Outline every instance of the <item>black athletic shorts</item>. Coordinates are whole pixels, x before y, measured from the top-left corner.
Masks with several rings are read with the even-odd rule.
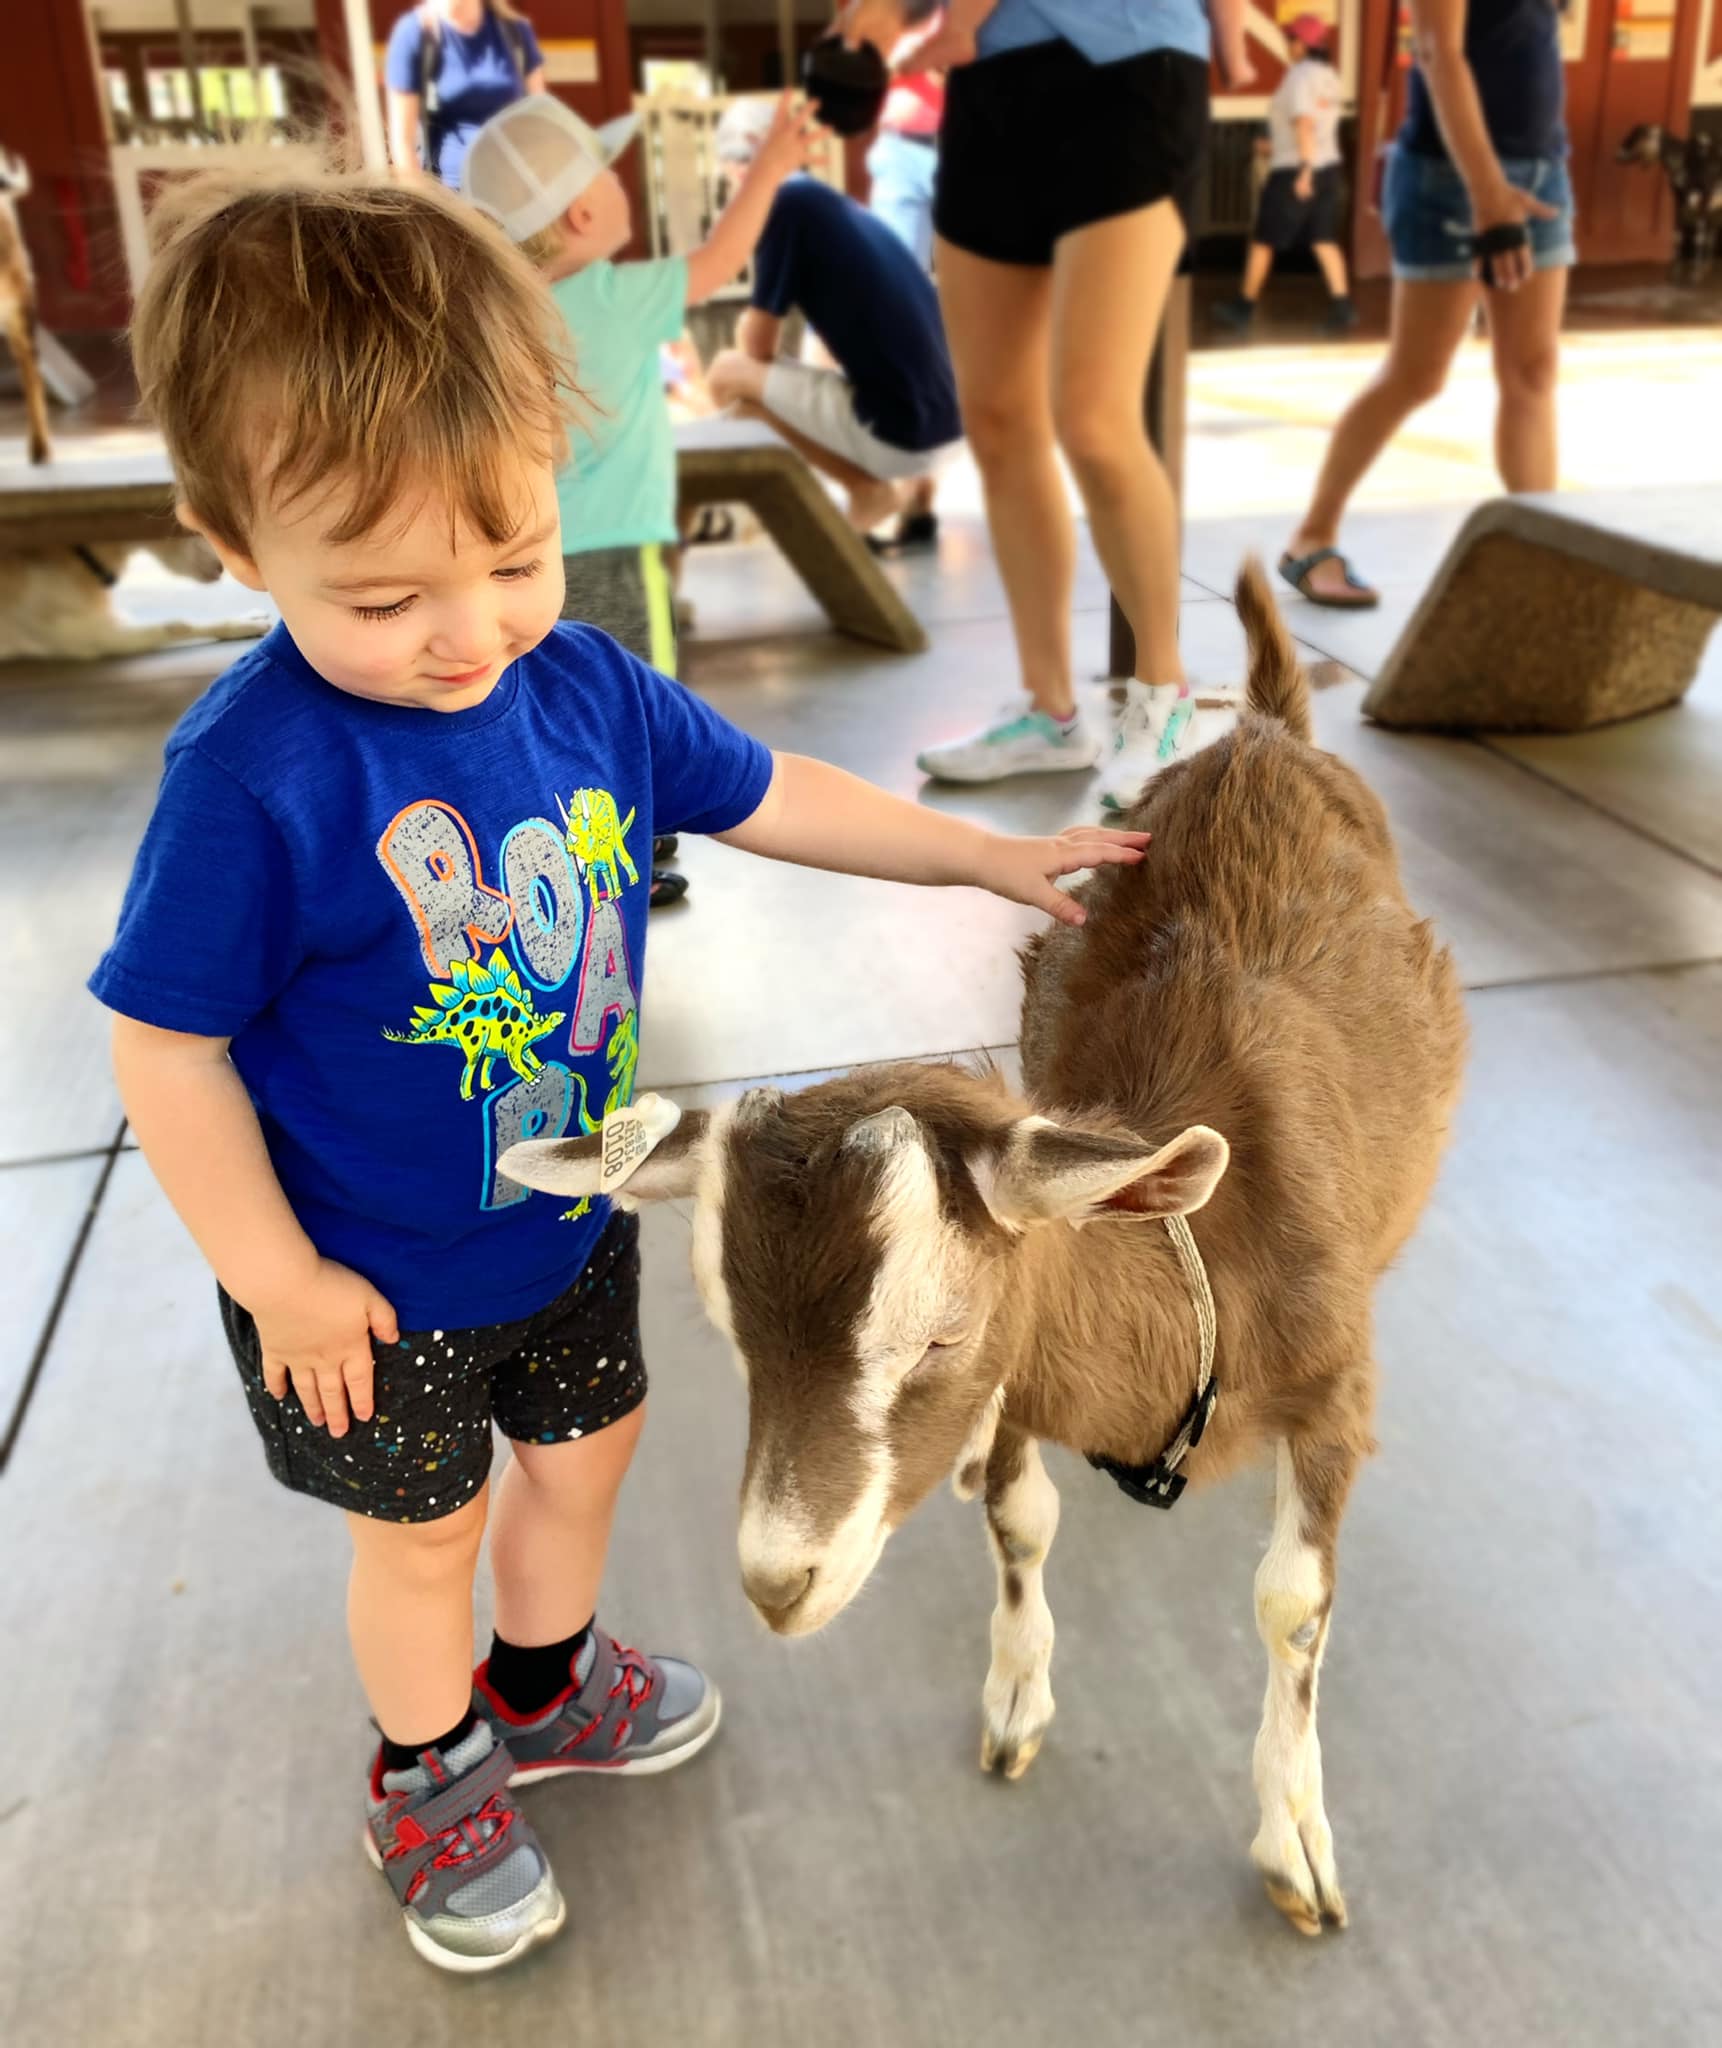
[[[353,1419],[340,1439],[310,1421],[292,1387],[278,1403],[264,1385],[256,1325],[248,1312],[220,1291],[222,1321],[272,1473],[290,1489],[359,1514],[408,1523],[430,1522],[457,1511],[481,1489],[492,1462],[492,1421],[510,1440],[538,1443],[566,1442],[611,1425],[638,1407],[647,1393],[639,1330],[638,1217],[614,1214],[582,1274],[559,1298],[532,1317],[487,1328],[403,1332],[393,1346],[373,1339],[374,1413],[368,1423]]]
[[[934,225],[939,235],[962,250],[1001,263],[1046,267],[1058,239],[1074,230],[1172,198],[1191,234],[1200,197],[1209,123],[1209,77],[1206,63],[1167,48],[1098,66],[1065,41],[1054,40],[966,64],[949,73],[934,200]]]
[[[1299,173],[1294,167],[1272,170],[1262,188],[1251,240],[1281,253],[1303,244],[1338,243],[1343,179],[1340,165],[1334,164],[1314,172],[1312,196],[1301,200],[1294,190]]]

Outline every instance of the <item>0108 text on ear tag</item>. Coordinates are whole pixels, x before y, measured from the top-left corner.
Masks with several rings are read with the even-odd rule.
[[[622,1188],[648,1155],[679,1124],[681,1112],[676,1104],[649,1093],[630,1106],[608,1113],[602,1123],[599,1192],[607,1196]]]

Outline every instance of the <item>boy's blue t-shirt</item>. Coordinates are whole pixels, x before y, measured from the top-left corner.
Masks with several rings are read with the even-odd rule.
[[[597,262],[551,285],[551,295],[569,330],[582,406],[570,433],[570,457],[556,478],[563,554],[677,540],[674,436],[661,369],[660,345],[680,338],[686,313],[688,264],[683,256],[627,263]]]
[[[467,35],[442,19],[436,34],[440,49],[431,54],[429,82],[435,90],[436,111],[420,106],[424,165],[446,185],[458,191],[465,154],[475,134],[493,115],[525,94],[524,78],[542,66],[542,54],[531,24],[519,18],[505,25],[488,5],[477,30]],[[420,62],[425,30],[417,6],[398,18],[388,40],[384,83],[395,92],[417,94],[420,89]]]
[[[558,1297],[583,1269],[608,1207],[522,1189],[499,1174],[496,1160],[517,1139],[589,1131],[633,1092],[654,833],[727,830],[757,810],[773,772],[769,751],[592,628],[565,623],[507,670],[484,704],[447,714],[355,698],[322,681],[279,626],[193,706],[168,740],[165,776],[110,946],[89,985],[109,1008],[164,1029],[228,1038],[289,1203],[320,1253],[361,1272],[392,1302],[403,1329],[487,1326],[529,1315]]]
[[[755,256],[754,307],[780,317],[798,307],[852,385],[856,417],[887,445],[916,453],[944,446],[962,436],[956,389],[935,288],[915,258],[890,228],[845,195],[815,178],[801,174],[787,181],[777,194]]]

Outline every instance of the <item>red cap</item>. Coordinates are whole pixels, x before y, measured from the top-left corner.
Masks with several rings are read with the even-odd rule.
[[[1322,18],[1312,13],[1303,13],[1287,24],[1284,31],[1288,38],[1296,41],[1307,50],[1319,51],[1325,48],[1330,36],[1330,27]]]

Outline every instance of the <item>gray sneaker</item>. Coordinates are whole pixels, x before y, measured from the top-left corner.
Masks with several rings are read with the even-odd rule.
[[[693,1665],[673,1658],[654,1658],[622,1645],[594,1626],[570,1690],[535,1717],[518,1717],[488,1684],[488,1662],[476,1671],[474,1704],[514,1759],[511,1786],[580,1770],[644,1775],[672,1769],[694,1757],[716,1734],[721,1718],[721,1697],[715,1684]]]
[[[380,1748],[371,1773],[365,1846],[373,1864],[384,1873],[401,1905],[408,1939],[421,1956],[444,1970],[470,1974],[502,1968],[561,1930],[566,1916],[565,1903],[536,1836],[507,1789],[514,1761],[482,1717],[469,1736],[446,1753],[427,1749],[412,1769],[383,1773]]]

